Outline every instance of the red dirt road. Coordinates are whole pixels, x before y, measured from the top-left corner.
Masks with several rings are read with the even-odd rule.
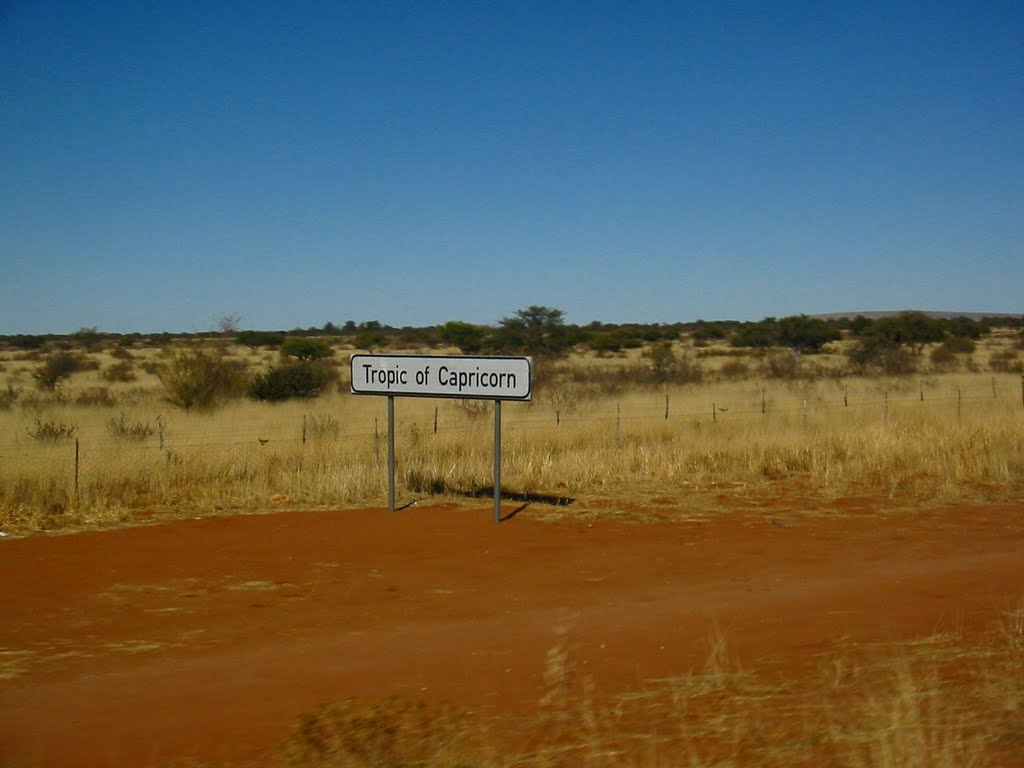
[[[285,513],[179,521],[121,530],[0,541],[0,766],[138,766],[192,757],[237,765],[264,757],[287,735],[298,713],[353,696],[373,700],[396,693],[500,712],[528,713],[540,699],[545,655],[560,625],[569,624],[579,663],[604,692],[634,691],[647,679],[682,674],[702,664],[710,628],[717,624],[742,662],[798,665],[830,648],[843,635],[856,641],[891,640],[929,634],[947,624],[981,625],[1024,593],[1024,505],[947,508],[895,515],[800,516],[778,509],[733,511],[699,521],[636,523],[572,519],[548,523],[532,518],[533,507],[498,525],[485,507],[442,505],[389,513],[379,510]]]

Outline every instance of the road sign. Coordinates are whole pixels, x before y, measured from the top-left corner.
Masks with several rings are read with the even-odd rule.
[[[500,523],[501,451],[501,401],[529,401],[532,397],[532,359],[527,357],[391,355],[353,354],[351,358],[351,393],[366,395],[384,395],[388,397],[388,503],[390,511],[395,512],[395,429],[394,400],[396,396],[430,397],[493,400],[495,412],[494,453],[494,520]]]
[[[532,399],[532,359],[528,357],[471,356],[380,355],[356,354],[351,356],[351,392],[355,394],[528,401]]]

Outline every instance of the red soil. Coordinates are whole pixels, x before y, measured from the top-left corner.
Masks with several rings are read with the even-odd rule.
[[[632,523],[574,518],[572,506],[561,523],[535,520],[536,505],[497,525],[486,506],[435,505],[390,514],[380,509],[285,513],[178,521],[127,529],[0,541],[1,662],[21,661],[19,673],[0,681],[0,764],[7,766],[145,766],[189,757],[237,765],[265,756],[287,735],[297,715],[323,702],[401,694],[497,712],[530,713],[541,696],[545,653],[556,642],[556,628],[568,621],[579,662],[603,692],[635,691],[645,680],[682,674],[702,665],[710,627],[717,624],[743,663],[798,664],[845,636],[855,641],[893,640],[930,634],[947,622],[969,627],[984,624],[1024,592],[1024,505],[957,507],[891,515],[863,514],[871,502],[858,498],[853,515],[798,516],[784,506],[728,511],[701,521]],[[651,511],[663,517],[671,500],[659,498]]]

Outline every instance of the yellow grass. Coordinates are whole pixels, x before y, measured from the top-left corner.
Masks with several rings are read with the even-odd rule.
[[[755,766],[778,768],[825,765],[852,768],[980,768],[1019,764],[1019,743],[1024,734],[1024,711],[1019,702],[1024,682],[1024,659],[1018,639],[1019,605],[988,629],[968,636],[959,630],[879,647],[841,644],[781,678],[770,664],[746,667],[734,657],[721,630],[711,627],[704,666],[674,678],[648,681],[639,691],[604,697],[576,660],[571,622],[559,625],[544,670],[545,688],[534,715],[516,718],[464,713],[405,700],[389,699],[363,707],[353,700],[301,716],[282,753],[293,768],[415,764],[435,768],[577,766],[604,768],[623,766],[666,766],[692,768]]]
[[[1024,492],[1024,411],[1018,374],[934,373],[905,378],[723,379],[708,374],[705,383],[669,386],[642,384],[646,361],[638,351],[619,358],[578,357],[561,364],[541,364],[536,397],[532,403],[506,403],[503,409],[503,487],[505,491],[574,497],[579,513],[609,513],[607,499],[644,502],[659,496],[672,497],[681,513],[704,511],[722,494],[755,499],[793,481],[823,503],[840,496],[867,495],[904,501],[1019,500]],[[160,360],[158,350],[134,350],[136,381],[111,383],[102,379],[109,353],[96,354],[101,370],[76,374],[64,391],[66,403],[52,403],[31,387],[32,362],[6,352],[0,382],[24,389],[21,403],[0,412],[0,529],[9,533],[54,528],[116,524],[140,515],[191,515],[301,507],[383,504],[386,500],[386,399],[335,391],[316,400],[272,405],[240,399],[213,413],[183,412],[162,401],[159,379],[141,369],[142,360]],[[402,503],[430,496],[463,497],[492,485],[493,417],[490,403],[401,398],[396,402],[398,490]],[[78,443],[77,484],[75,439],[39,440],[29,435],[49,421],[73,426]],[[123,416],[125,422],[153,432],[137,441],[109,433],[109,421]],[[117,405],[77,405],[76,398],[104,386]]]

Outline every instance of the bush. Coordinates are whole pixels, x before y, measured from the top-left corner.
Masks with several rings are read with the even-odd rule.
[[[12,384],[8,383],[5,389],[0,390],[0,410],[10,410],[18,401],[22,393],[22,389],[14,387]]]
[[[41,365],[32,375],[39,388],[45,390],[53,390],[62,382],[73,374],[88,367],[80,357],[70,352],[64,351],[58,351],[48,356]]]
[[[77,431],[77,425],[56,420],[48,421],[43,421],[38,418],[34,419],[34,427],[31,427],[26,431],[31,438],[42,441],[55,441],[61,439],[73,438]]]
[[[778,350],[765,356],[762,362],[762,373],[766,378],[785,379],[795,379],[801,376],[801,362],[799,353],[791,350]]]
[[[328,414],[317,416],[313,416],[309,417],[306,423],[306,428],[308,433],[312,438],[325,439],[338,437],[341,433],[341,424],[337,419]]]
[[[439,338],[445,343],[458,348],[464,354],[470,355],[479,353],[483,347],[486,336],[486,330],[479,326],[468,323],[456,321],[452,321],[444,324],[438,331]]]
[[[1011,349],[1006,349],[995,353],[990,357],[989,366],[992,371],[1007,373],[1019,373],[1024,372],[1024,364],[1018,359],[1018,355],[1016,351]]]
[[[259,347],[271,348],[272,349],[280,347],[285,342],[285,337],[280,333],[246,330],[248,331],[241,331],[236,337],[236,341],[240,344],[249,347],[254,350]]]
[[[929,354],[930,361],[935,368],[942,370],[954,370],[958,365],[959,360],[955,351],[945,344],[934,347]]]
[[[480,765],[480,759],[473,759],[470,746],[467,716],[447,704],[433,705],[400,697],[392,697],[368,707],[359,707],[354,700],[332,706],[322,706],[313,712],[300,716],[293,731],[284,742],[282,750],[286,764],[296,768],[302,766],[379,768],[461,766]]]
[[[368,331],[359,334],[354,338],[353,343],[357,349],[371,350],[375,348],[385,346],[388,340],[386,335],[382,332],[378,331]]]
[[[741,379],[749,376],[749,368],[747,364],[738,360],[729,360],[721,367],[720,372],[722,377],[728,379]]]
[[[165,398],[172,405],[188,410],[194,409],[205,410],[214,408],[231,398],[238,396],[245,390],[245,368],[243,364],[226,359],[222,351],[195,346],[175,351],[158,374],[165,388]]]
[[[108,423],[107,428],[109,433],[115,437],[139,441],[144,440],[152,435],[154,431],[153,427],[148,424],[130,420],[123,411],[119,417],[111,419]]]
[[[898,342],[887,341],[878,337],[868,337],[850,349],[847,353],[848,358],[853,366],[857,369],[865,372],[873,371],[887,375],[904,375],[912,373],[916,370],[917,358],[915,354]]]
[[[102,373],[103,378],[107,381],[112,382],[129,382],[137,379],[131,360],[122,360],[106,368]]]
[[[673,379],[678,370],[678,361],[670,342],[657,342],[644,354],[651,360],[651,376],[655,382],[664,383]]]
[[[787,316],[779,320],[771,316],[759,322],[745,324],[738,329],[731,340],[733,346],[764,348],[780,346],[811,354],[820,352],[825,344],[839,339],[841,335],[838,329],[820,318],[814,318],[804,315]]]
[[[89,406],[103,406],[110,407],[116,404],[116,400],[106,387],[92,387],[83,391],[76,396],[75,401],[76,405]]]
[[[266,371],[254,377],[249,388],[249,396],[256,400],[276,402],[292,399],[308,399],[320,395],[336,378],[335,371],[327,364],[321,361],[297,360],[283,362],[272,366]]]
[[[280,353],[282,357],[292,357],[302,361],[308,361],[324,359],[333,355],[333,351],[329,344],[318,339],[300,338],[289,338],[280,346]]]

